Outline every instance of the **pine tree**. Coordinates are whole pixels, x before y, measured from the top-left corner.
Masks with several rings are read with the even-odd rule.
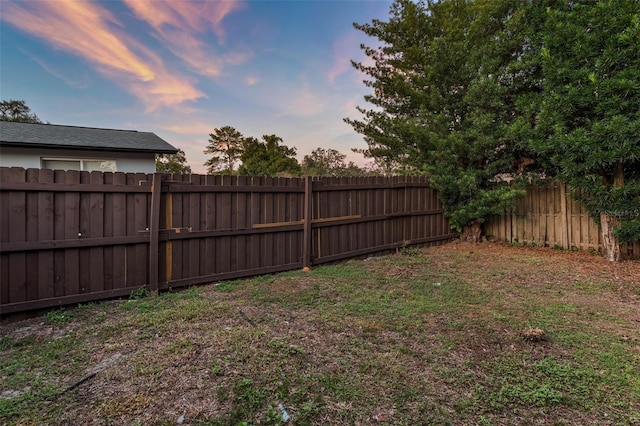
[[[224,172],[230,174],[234,174],[235,165],[242,152],[242,146],[244,139],[243,135],[233,127],[229,126],[225,126],[220,128],[216,128],[210,135],[209,141],[204,153],[213,155],[204,165],[208,167],[208,173]]]

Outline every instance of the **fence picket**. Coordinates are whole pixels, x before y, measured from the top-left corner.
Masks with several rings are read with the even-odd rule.
[[[499,240],[540,245],[562,247],[566,249],[593,250],[601,250],[601,245],[599,227],[582,206],[572,197],[564,184],[559,182],[551,182],[543,186],[533,187],[528,188],[524,199],[518,202],[516,208],[499,216],[492,217],[485,225],[486,234]],[[640,257],[640,241],[628,244],[621,244],[621,252],[627,257]]]

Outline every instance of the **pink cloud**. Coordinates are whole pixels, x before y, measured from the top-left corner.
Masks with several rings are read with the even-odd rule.
[[[354,83],[361,84],[363,79],[369,79],[369,76],[353,67],[350,60],[361,63],[366,66],[374,66],[376,62],[370,57],[365,55],[360,46],[362,38],[358,33],[352,32],[344,35],[334,41],[331,67],[326,74],[326,78],[331,84],[335,83],[336,79],[348,73],[350,78]],[[376,48],[382,45],[378,42],[366,39],[365,44],[371,47]]]
[[[321,114],[325,109],[327,102],[325,98],[319,94],[315,93],[310,87],[308,83],[304,82],[303,86],[295,90],[293,90],[281,101],[284,107],[283,112],[284,114],[298,117],[303,116],[307,117]]]
[[[253,86],[257,84],[260,80],[260,78],[256,76],[248,76],[246,77],[245,77],[244,81],[247,86]]]
[[[108,10],[96,3],[70,0],[60,0],[43,2],[21,2],[3,1],[3,11],[1,19],[28,33],[44,40],[56,48],[84,58],[102,74],[125,87],[145,103],[149,111],[162,106],[169,106],[204,96],[189,80],[180,75],[166,70],[160,58],[124,32],[122,25]]]
[[[333,84],[337,78],[351,70],[352,66],[350,61],[360,54],[359,45],[354,34],[350,33],[337,39],[333,45],[333,60],[332,65],[327,74],[328,81]]]
[[[224,37],[224,30],[221,23],[227,14],[244,6],[241,1],[178,1],[136,0],[124,0],[139,18],[146,21],[156,29],[160,29],[164,26],[170,26],[200,33],[211,29],[220,38]]]
[[[244,62],[253,55],[247,50],[240,51],[222,55],[216,55],[213,47],[201,41],[210,30],[217,38],[221,45],[224,41],[225,33],[222,22],[228,14],[245,6],[241,1],[207,1],[203,2],[181,1],[164,2],[152,0],[124,0],[128,7],[133,11],[137,18],[148,23],[155,30],[155,35],[173,54],[181,59],[199,74],[207,76],[219,76],[226,65],[236,65]]]
[[[207,135],[213,132],[216,126],[200,121],[196,121],[191,123],[183,123],[179,125],[174,125],[162,126],[162,128],[168,131],[179,134],[192,135]]]

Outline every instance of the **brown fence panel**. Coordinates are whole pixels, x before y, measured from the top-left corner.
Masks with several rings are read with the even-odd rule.
[[[568,192],[565,184],[554,181],[544,185],[528,187],[525,197],[517,201],[516,208],[494,217],[485,223],[485,233],[499,240],[553,247],[561,247],[565,249],[592,250],[602,250],[599,226],[589,215],[586,211]],[[640,257],[640,242],[621,245],[621,253],[626,257]]]
[[[144,235],[148,224],[148,190],[138,184],[147,178],[145,174],[102,173],[98,172],[56,171],[41,169],[0,168],[0,307],[2,314],[102,299],[127,294],[134,289],[148,284],[147,267],[148,237]]]
[[[287,270],[395,249],[414,244],[439,244],[458,235],[450,231],[437,194],[422,177],[293,178],[105,173],[12,168],[0,168],[0,313],[5,314],[123,296],[143,286],[153,291]]]
[[[159,288],[164,289],[293,269],[302,267],[302,248],[304,183],[301,179],[268,178],[227,176],[174,175],[165,177],[162,189],[165,214],[160,216],[159,255]]]
[[[439,244],[458,236],[451,232],[440,203],[434,190],[429,187],[425,178],[409,177],[384,178],[380,177],[366,177],[362,178],[322,178],[313,182],[313,212],[312,221],[313,243],[311,257],[314,265],[362,255],[391,250],[415,244]]]

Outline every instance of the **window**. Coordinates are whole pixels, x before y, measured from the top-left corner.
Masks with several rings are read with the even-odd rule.
[[[116,160],[112,159],[108,160],[104,159],[81,159],[59,158],[41,158],[41,167],[49,169],[68,170],[91,171],[113,172],[117,171],[117,167]]]

